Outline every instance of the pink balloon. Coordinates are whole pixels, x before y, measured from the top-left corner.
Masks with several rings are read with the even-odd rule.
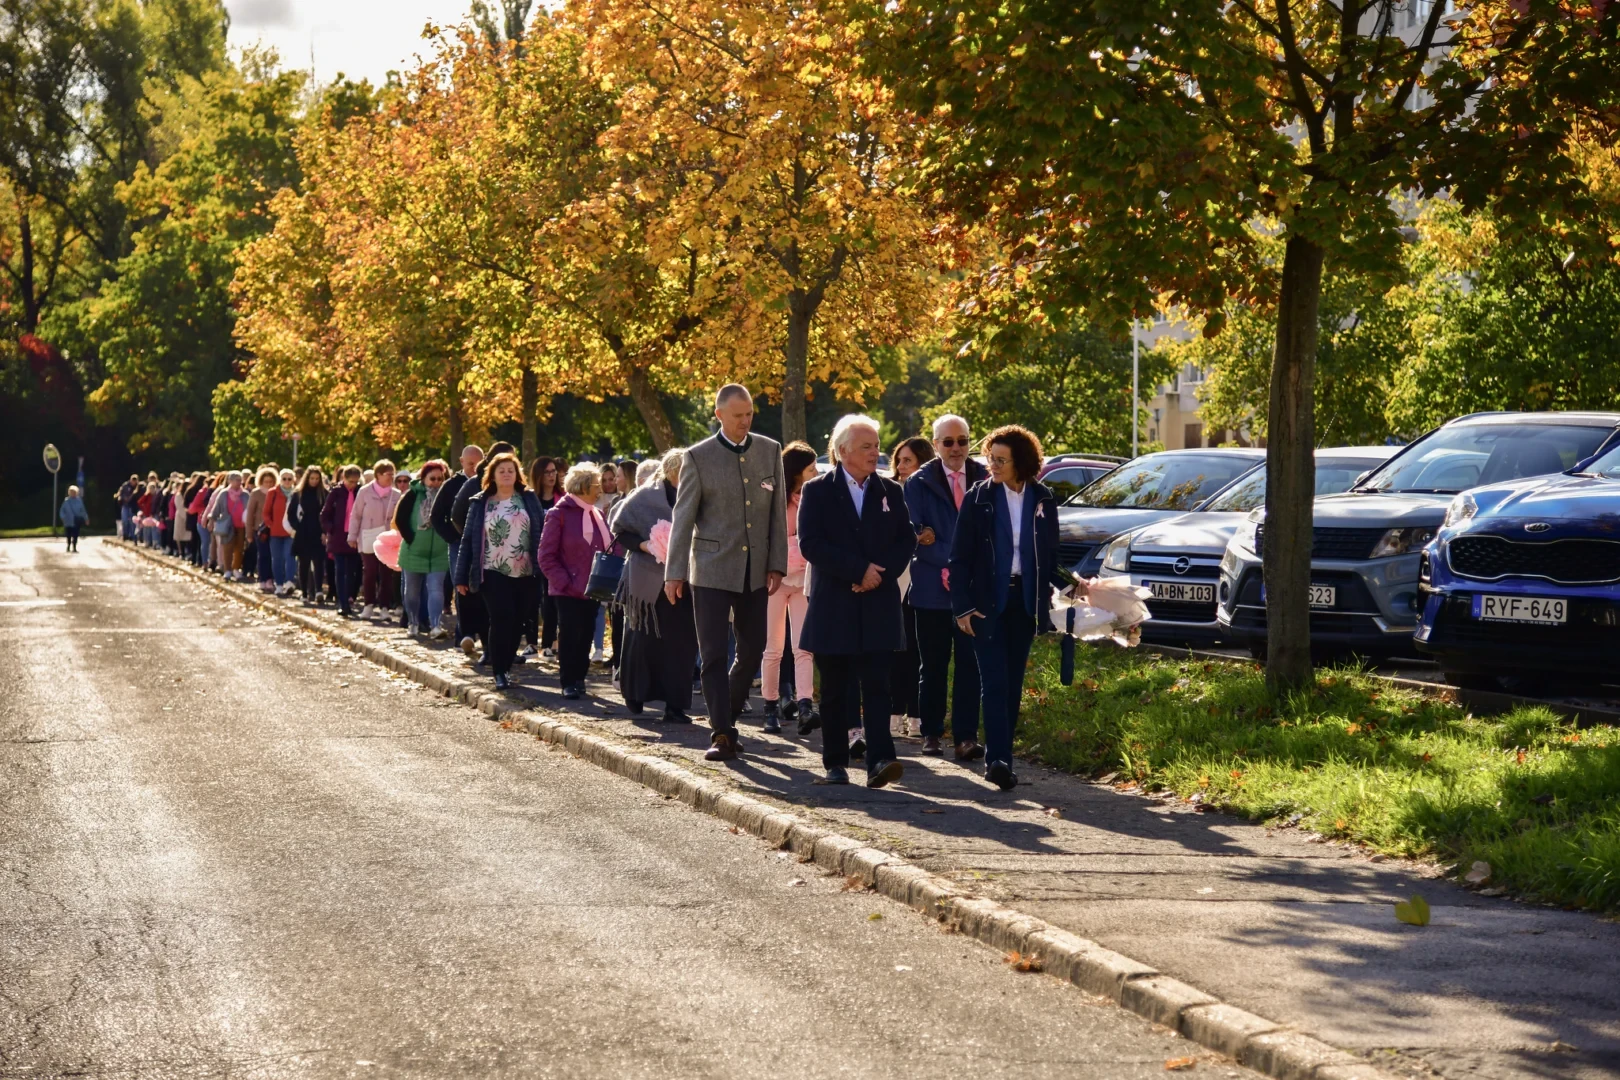
[[[399,571],[399,556],[402,540],[401,534],[397,530],[389,529],[377,537],[374,544],[374,555],[388,568],[395,571]]]

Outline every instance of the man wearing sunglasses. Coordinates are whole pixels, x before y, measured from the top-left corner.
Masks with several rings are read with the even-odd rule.
[[[985,754],[978,740],[981,686],[971,639],[958,628],[951,612],[948,566],[959,510],[970,488],[988,478],[987,468],[970,457],[972,439],[967,421],[956,415],[944,415],[933,423],[933,446],[937,454],[905,483],[905,497],[919,541],[911,563],[909,602],[915,610],[915,635],[920,655],[919,706],[924,754],[940,755],[947,699],[951,702],[952,734],[958,760],[974,761]],[[956,675],[954,688],[947,685],[954,650]]]

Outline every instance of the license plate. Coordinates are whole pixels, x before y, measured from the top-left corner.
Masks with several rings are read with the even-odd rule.
[[[1336,587],[1311,584],[1308,588],[1308,602],[1310,607],[1319,608],[1331,608],[1336,606]],[[1263,605],[1266,600],[1266,590],[1262,584],[1261,593],[1261,601]]]
[[[1558,625],[1567,622],[1567,603],[1565,599],[1476,594],[1472,599],[1472,613],[1475,618],[1484,621],[1496,621]]]
[[[1168,581],[1144,581],[1143,584],[1151,590],[1152,599],[1179,602],[1202,602],[1213,603],[1215,599],[1215,585]]]

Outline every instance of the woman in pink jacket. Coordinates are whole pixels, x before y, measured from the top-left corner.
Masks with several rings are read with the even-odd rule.
[[[786,509],[788,540],[788,572],[777,591],[768,598],[766,647],[763,655],[761,686],[765,702],[764,732],[780,733],[782,714],[779,700],[781,665],[790,619],[794,660],[794,687],[798,695],[797,712],[801,734],[808,734],[816,726],[813,699],[813,656],[798,647],[799,635],[807,609],[808,564],[800,553],[798,541],[798,516],[800,492],[803,484],[817,475],[815,451],[806,443],[796,441],[783,448],[783,474],[787,478],[789,493]]]
[[[362,564],[362,594],[365,606],[361,618],[374,618],[395,607],[397,573],[384,565],[374,554],[375,541],[390,525],[401,494],[393,485],[395,466],[390,460],[381,459],[373,466],[373,482],[361,486],[355,495],[350,512],[347,532],[349,543],[360,552]]]
[[[557,606],[559,675],[565,699],[575,700],[583,698],[599,602],[584,595],[596,552],[620,552],[595,505],[601,493],[600,470],[596,465],[578,464],[569,470],[561,486],[566,493],[546,515],[538,553],[538,561]]]

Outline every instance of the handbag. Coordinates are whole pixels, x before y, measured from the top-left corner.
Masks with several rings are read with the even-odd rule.
[[[379,527],[361,530],[360,539],[360,551],[365,554],[374,554],[375,543],[378,537],[388,530],[388,526],[379,526]]]
[[[596,552],[593,557],[592,565],[585,591],[586,598],[604,602],[611,602],[614,598],[624,571],[625,561],[624,557],[607,552]]]

